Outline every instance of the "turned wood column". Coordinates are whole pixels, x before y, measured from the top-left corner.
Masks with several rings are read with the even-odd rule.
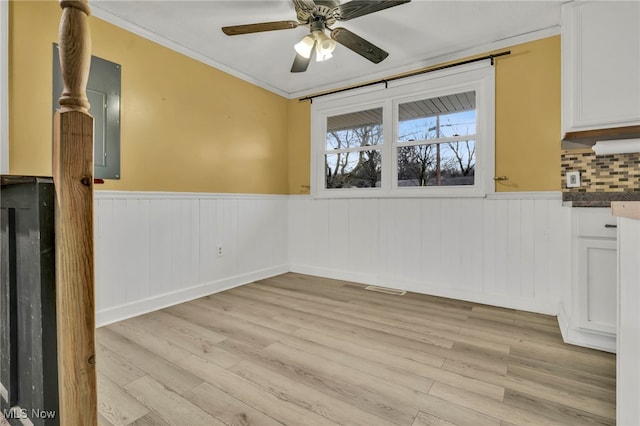
[[[56,113],[54,119],[54,156],[53,171],[55,191],[56,288],[58,366],[60,424],[67,426],[93,426],[97,424],[97,405],[95,353],[94,253],[93,246],[93,119],[88,113],[89,105],[86,94],[91,55],[91,44],[88,20],[90,12],[87,0],[59,0],[60,5],[63,10],[59,30],[59,51],[64,89],[59,101],[61,107]]]

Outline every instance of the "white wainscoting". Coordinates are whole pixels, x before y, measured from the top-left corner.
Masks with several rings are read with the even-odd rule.
[[[571,282],[571,225],[570,209],[562,206],[561,196],[558,192],[497,193],[486,198],[402,198],[316,199],[306,196],[291,196],[289,203],[289,263],[291,271],[388,287],[506,307],[557,315],[559,303]]]
[[[94,207],[95,217],[95,229],[96,323],[100,326],[288,271],[287,231],[288,196],[254,195],[96,191]],[[218,257],[217,246],[223,246],[223,255]]]

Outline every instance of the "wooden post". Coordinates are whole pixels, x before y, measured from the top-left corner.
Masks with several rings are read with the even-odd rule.
[[[54,116],[54,160],[53,169],[55,192],[56,288],[59,399],[60,405],[60,425],[79,426],[93,426],[97,424],[97,401],[95,359],[95,341],[94,268],[93,232],[93,119],[88,112],[89,105],[86,94],[91,55],[91,44],[88,23],[89,8],[87,0],[59,0],[60,5],[63,10],[59,30],[59,50],[64,89],[59,102],[61,106]]]

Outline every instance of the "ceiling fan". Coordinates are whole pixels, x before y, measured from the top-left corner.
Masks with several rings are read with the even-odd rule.
[[[294,73],[306,71],[315,50],[317,62],[331,58],[337,42],[374,63],[379,63],[387,57],[388,53],[375,45],[346,29],[341,27],[330,28],[337,21],[345,21],[406,3],[411,0],[380,0],[376,1],[362,0],[353,0],[343,4],[336,0],[292,0],[296,9],[297,20],[279,21],[222,27],[222,31],[228,36],[277,30],[292,29],[301,26],[309,26],[311,32],[295,45],[296,55],[291,69]],[[325,33],[325,28],[331,33],[329,38]]]

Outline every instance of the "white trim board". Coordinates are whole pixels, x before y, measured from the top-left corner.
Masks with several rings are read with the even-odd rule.
[[[506,296],[498,294],[473,293],[463,290],[442,288],[434,284],[407,280],[401,280],[391,277],[376,277],[364,274],[352,273],[304,265],[290,265],[290,272],[354,282],[362,284],[382,286],[421,294],[466,301],[494,306],[520,310],[554,316],[558,315],[558,303],[534,300],[515,296]]]
[[[199,284],[195,286],[142,299],[101,310],[96,312],[96,326],[97,328],[134,317],[213,294],[240,286],[248,284],[255,281],[286,273],[290,270],[287,265],[281,265],[261,270],[234,276],[210,282]]]
[[[240,199],[260,199],[287,200],[289,195],[267,194],[220,193],[184,192],[141,191],[127,191],[105,190],[94,190],[94,198],[99,199],[103,198],[118,199],[145,199],[149,200],[154,199]]]

